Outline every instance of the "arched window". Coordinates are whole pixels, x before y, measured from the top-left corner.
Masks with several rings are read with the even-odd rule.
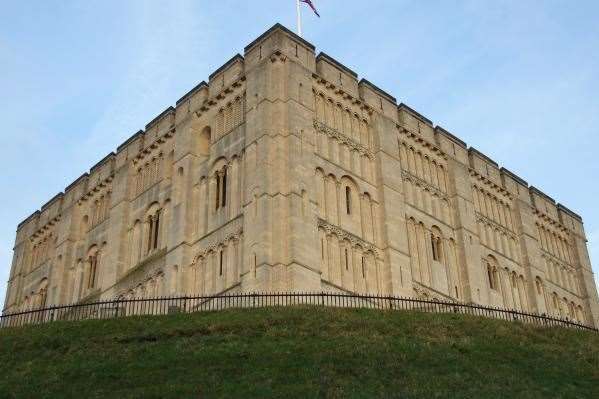
[[[349,266],[349,258],[348,249],[346,248],[344,249],[345,261],[345,269],[348,270]]]
[[[256,278],[257,274],[257,256],[254,252],[253,257],[253,277]]]
[[[220,170],[215,173],[216,190],[215,201],[215,209],[217,210],[222,207],[224,208],[226,206],[227,196],[226,192],[227,188],[227,167],[226,165]]]
[[[361,261],[362,277],[365,278],[366,278],[365,273],[365,260],[364,256],[361,257]]]
[[[560,313],[560,309],[558,296],[556,292],[553,292],[552,297],[552,302],[554,311],[556,314]]]
[[[149,253],[157,249],[159,245],[161,218],[162,209],[160,209],[156,203],[148,210],[147,221],[147,226],[146,237],[147,247],[146,253]]]
[[[222,276],[223,274],[223,252],[222,248],[219,252],[219,276]]]
[[[222,177],[222,185],[221,183],[222,189],[222,194],[221,198],[222,198],[221,206],[224,207],[226,206],[227,194],[226,188],[227,186],[227,170],[226,166],[223,170]]]
[[[438,262],[442,262],[443,255],[442,250],[442,239],[441,232],[437,226],[433,226],[431,230],[431,240],[432,256],[433,260]]]
[[[537,276],[535,280],[537,292],[538,295],[543,295],[543,285],[541,279],[538,277]]]
[[[42,279],[39,285],[38,296],[38,304],[37,304],[39,308],[44,308],[46,304],[47,300],[47,289],[48,281],[46,278]]]
[[[87,264],[88,269],[87,280],[87,289],[91,289],[96,287],[97,279],[98,257],[99,253],[96,247],[92,247],[88,253]]]
[[[498,290],[499,286],[499,283],[497,267],[497,261],[492,256],[488,256],[486,260],[485,261],[487,267],[487,271],[489,282],[489,287],[494,290]]]
[[[351,188],[348,186],[346,186],[345,189],[345,196],[346,208],[346,212],[349,216],[350,215],[352,210],[351,195]]]

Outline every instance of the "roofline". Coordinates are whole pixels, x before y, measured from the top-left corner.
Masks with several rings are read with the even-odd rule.
[[[240,54],[238,53],[235,55],[215,71],[209,75],[209,80],[212,80],[214,76],[215,76],[227,68],[232,64],[237,61],[244,61],[244,57]]]
[[[277,30],[281,30],[314,51],[315,50],[315,46],[298,35],[281,24],[277,23],[269,29],[254,40],[244,48],[244,52],[248,53],[247,52],[258,43],[268,36],[273,32]]]
[[[351,75],[355,78],[357,79],[358,75],[358,74],[354,72],[354,71],[342,64],[327,54],[323,52],[321,52],[316,56],[316,61],[317,61],[322,58],[324,59],[335,66],[343,70]]]

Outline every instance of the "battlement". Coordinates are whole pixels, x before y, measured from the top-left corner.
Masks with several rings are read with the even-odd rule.
[[[599,302],[569,282],[593,286],[580,217],[467,143],[352,70],[324,52],[315,55],[315,47],[278,23],[235,55],[157,116],[18,225],[6,310],[25,309],[50,299],[50,305],[67,302],[189,293],[218,295],[246,290],[272,291],[276,287],[317,292],[327,290],[434,298],[558,314],[568,307],[570,317],[594,323],[599,319]],[[548,309],[545,296],[507,296],[485,281],[481,257],[516,276],[521,292],[538,293],[535,283],[541,279],[563,305]],[[543,269],[545,258],[555,258],[568,279],[555,280],[556,273],[547,274]],[[422,256],[421,248],[432,248],[434,257]],[[270,265],[290,265],[274,270]]]
[[[397,98],[364,78],[359,80],[356,72],[324,52],[314,55],[316,47],[279,23],[277,23],[243,48],[245,57],[238,53],[209,75],[208,82],[202,81],[176,101],[175,106],[170,106],[145,125],[145,129],[137,132],[116,148],[116,153],[111,153],[91,168],[89,172],[83,175],[64,189],[64,196],[71,195],[76,186],[87,184],[87,180],[95,180],[98,173],[105,175],[114,171],[116,158],[119,166],[163,135],[174,129],[178,120],[182,120],[190,111],[201,108],[209,98],[218,97],[221,91],[244,77],[248,69],[277,52],[287,54],[322,78],[344,91],[354,98],[358,98],[371,109],[394,120],[405,128],[421,136],[461,162],[467,162],[474,171],[487,177],[496,184],[511,192],[518,191],[516,185],[528,189],[528,183],[493,160],[439,125],[435,126],[431,120],[404,103],[397,104]],[[530,187],[529,197],[532,204],[541,208],[554,209],[550,214],[558,219],[557,206],[554,200],[534,187]],[[562,212],[580,220],[579,216],[561,204]],[[36,217],[37,211],[19,224],[19,228]],[[109,168],[104,163],[110,163]]]

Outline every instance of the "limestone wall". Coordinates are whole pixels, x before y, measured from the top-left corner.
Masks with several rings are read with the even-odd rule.
[[[277,24],[222,66],[158,116],[18,226],[14,254],[4,311],[107,298],[191,294],[215,294],[238,291],[331,291],[364,292],[438,298],[546,313],[598,324],[599,306],[580,217],[492,160],[395,98],[324,53],[316,55],[314,46]]]

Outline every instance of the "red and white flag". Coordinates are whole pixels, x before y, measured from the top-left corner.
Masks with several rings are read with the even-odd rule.
[[[320,17],[320,16],[311,0],[299,0],[299,1],[308,5],[313,11],[316,15],[316,16]]]

